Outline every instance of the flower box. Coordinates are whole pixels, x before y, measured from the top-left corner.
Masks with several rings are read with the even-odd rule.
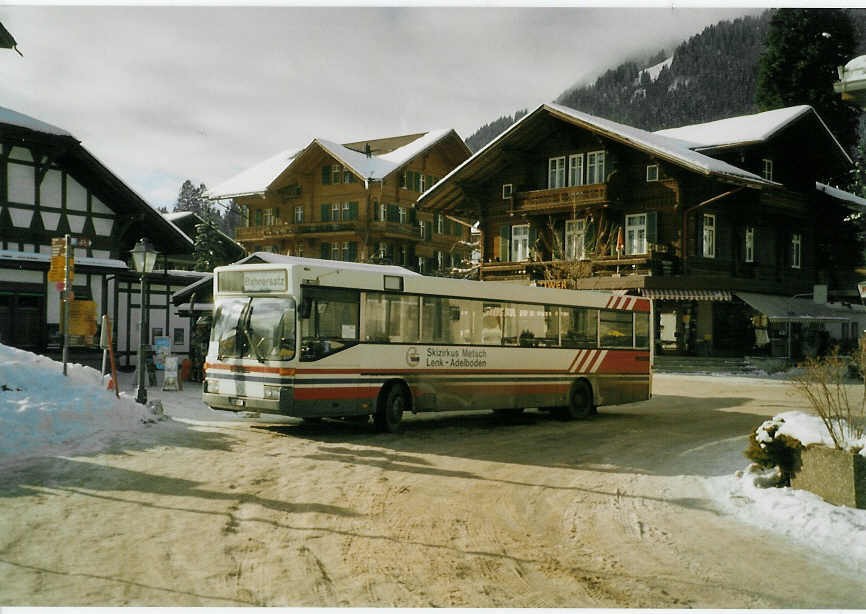
[[[820,445],[808,445],[801,450],[801,466],[791,479],[791,487],[812,492],[831,504],[866,509],[866,457],[846,451]]]

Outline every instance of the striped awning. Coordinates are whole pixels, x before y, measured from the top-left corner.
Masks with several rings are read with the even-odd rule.
[[[687,301],[720,301],[729,302],[733,299],[731,291],[725,290],[672,289],[641,289],[641,295],[647,298],[654,300]]]

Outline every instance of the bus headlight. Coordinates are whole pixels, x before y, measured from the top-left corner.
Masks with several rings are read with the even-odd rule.
[[[269,386],[265,385],[264,388],[264,399],[269,400],[279,400],[280,396],[281,388],[278,386]]]
[[[218,380],[212,379],[206,379],[206,392],[218,394],[219,392],[219,384]]]

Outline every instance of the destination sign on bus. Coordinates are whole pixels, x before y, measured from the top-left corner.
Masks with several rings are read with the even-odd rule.
[[[219,273],[218,285],[220,292],[241,293],[285,292],[288,287],[286,270],[274,269],[272,270],[238,271],[224,271]]]

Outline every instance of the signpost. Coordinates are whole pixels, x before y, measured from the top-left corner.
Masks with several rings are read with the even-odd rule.
[[[52,251],[51,264],[48,274],[48,281],[57,283],[61,291],[62,303],[63,351],[62,355],[63,367],[63,375],[67,376],[67,370],[69,347],[70,323],[71,304],[74,300],[74,294],[71,288],[71,283],[74,277],[74,259],[72,251],[74,247],[88,248],[90,244],[89,238],[73,238],[67,234],[62,238],[58,237],[52,238]]]

